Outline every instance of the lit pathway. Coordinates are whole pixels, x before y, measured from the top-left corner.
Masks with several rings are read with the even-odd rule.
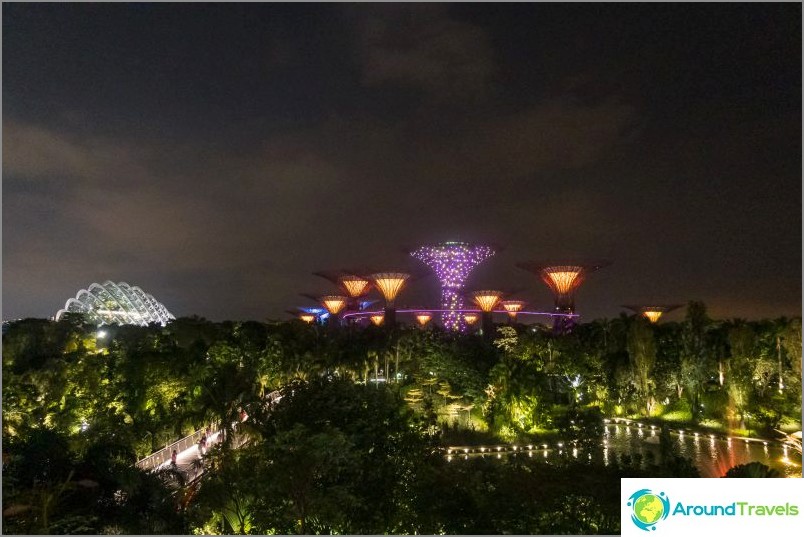
[[[184,476],[187,483],[192,482],[203,474],[204,470],[203,459],[197,443],[177,453],[176,467]],[[220,432],[210,434],[207,440],[207,452],[219,440]],[[169,459],[158,466],[153,470],[158,471],[167,469],[171,467],[171,460]]]

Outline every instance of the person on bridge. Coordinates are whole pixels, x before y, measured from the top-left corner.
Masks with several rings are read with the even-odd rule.
[[[171,466],[174,466],[174,468],[177,464],[177,452],[175,449],[172,451],[171,460]]]

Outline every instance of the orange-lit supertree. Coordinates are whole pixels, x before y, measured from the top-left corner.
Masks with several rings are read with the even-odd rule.
[[[472,293],[473,300],[481,310],[481,331],[483,335],[490,338],[493,334],[493,323],[492,312],[499,302],[503,294],[501,291],[491,290],[481,290]]]
[[[478,315],[474,313],[466,313],[463,315],[463,319],[468,326],[472,326],[476,323],[478,319]]]
[[[333,295],[327,295],[319,298],[320,303],[324,306],[330,315],[328,323],[331,326],[337,326],[340,321],[339,316],[340,312],[346,307],[347,298],[343,296]]]
[[[381,292],[386,301],[384,323],[389,328],[393,329],[396,325],[396,313],[395,300],[398,294],[402,289],[410,276],[408,273],[395,272],[374,273],[369,277],[374,283],[375,287]]]
[[[623,307],[630,309],[639,315],[643,316],[648,319],[652,323],[657,323],[661,316],[680,307],[682,305],[675,304],[671,305],[624,305]]]
[[[508,314],[510,323],[514,323],[516,320],[517,313],[522,310],[526,302],[521,300],[506,300],[499,303]]]
[[[575,313],[574,293],[589,273],[593,272],[610,264],[607,260],[591,263],[577,263],[555,264],[525,262],[516,264],[521,268],[537,274],[553,293],[554,297],[555,312],[562,315],[554,317],[554,329],[561,333],[568,331],[572,326],[571,318],[564,315]]]
[[[432,314],[428,312],[417,312],[415,317],[420,326],[424,328],[432,318]]]
[[[302,313],[298,315],[298,318],[308,324],[314,323],[312,322],[315,321],[316,317],[314,314],[308,313]]]
[[[348,299],[345,310],[348,312],[353,311],[359,311],[361,308],[360,298],[368,294],[371,288],[371,283],[368,278],[358,275],[359,271],[349,270],[332,270],[315,272],[314,274],[326,279],[339,287]]]

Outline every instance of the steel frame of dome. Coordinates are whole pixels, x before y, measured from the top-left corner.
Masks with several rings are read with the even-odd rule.
[[[86,289],[81,289],[74,298],[68,299],[63,309],[59,310],[54,318],[58,321],[66,312],[82,313],[91,321],[101,324],[129,324],[143,326],[147,326],[152,323],[158,323],[163,326],[175,318],[166,308],[151,295],[143,291],[140,287],[132,286],[125,282],[115,283],[108,280],[102,284],[93,283]]]

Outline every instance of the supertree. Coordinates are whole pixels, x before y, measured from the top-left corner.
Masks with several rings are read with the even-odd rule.
[[[417,312],[415,317],[420,326],[424,328],[432,318],[432,314],[428,312]]]
[[[371,282],[366,278],[358,275],[361,271],[347,270],[329,270],[312,273],[327,280],[340,287],[341,289],[348,298],[346,306],[346,311],[359,311],[362,307],[364,302],[359,299],[365,295],[371,290]]]
[[[624,305],[623,307],[627,308],[646,318],[652,323],[657,323],[661,316],[680,307],[682,305],[675,304],[671,305]]]
[[[517,313],[522,310],[526,302],[521,300],[506,300],[499,303],[508,314],[510,323],[515,323],[516,319]]]
[[[329,321],[328,322],[330,326],[336,326],[340,323],[339,314],[345,307],[347,302],[347,298],[343,296],[331,295],[319,297],[320,303],[326,308],[330,315]]]
[[[374,273],[370,277],[377,289],[379,289],[386,301],[384,325],[392,330],[396,324],[396,312],[395,301],[396,297],[403,287],[410,276],[408,273],[391,272]]]
[[[488,338],[492,337],[493,333],[493,323],[492,312],[499,302],[503,294],[501,291],[491,290],[483,290],[472,293],[473,300],[481,310],[481,331],[484,336]]]
[[[470,273],[478,264],[495,254],[495,248],[485,245],[475,245],[463,242],[447,242],[439,244],[422,246],[408,253],[429,266],[440,280],[442,290],[441,297],[441,309],[446,310],[442,315],[442,325],[449,330],[464,330],[465,325],[460,313],[464,306],[463,298],[461,292]]]
[[[537,274],[550,289],[554,295],[555,312],[561,314],[573,314],[575,310],[574,293],[589,273],[593,272],[610,264],[607,260],[590,263],[553,264],[524,262],[516,265],[521,268]],[[564,315],[554,316],[554,331],[561,333],[570,330],[573,323],[572,318]]]
[[[308,313],[300,313],[298,316],[299,319],[309,324],[313,323],[314,320],[315,322],[316,317],[314,314]]]

